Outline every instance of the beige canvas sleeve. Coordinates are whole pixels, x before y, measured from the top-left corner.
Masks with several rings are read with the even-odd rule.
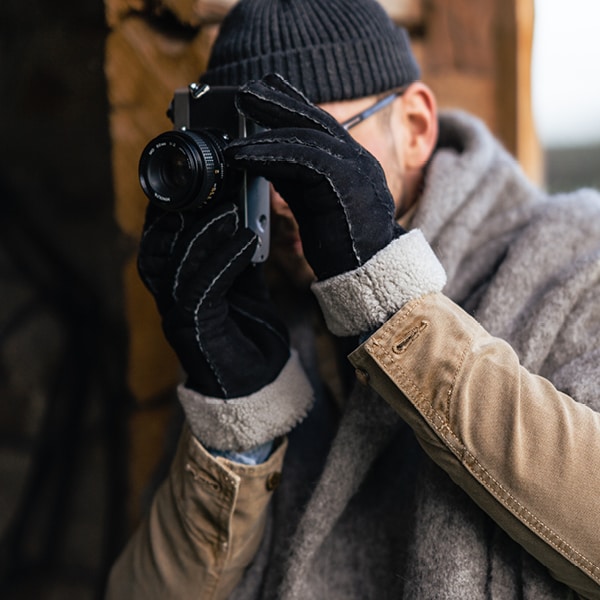
[[[421,444],[432,459],[447,472],[456,483],[511,536],[550,570],[555,577],[586,598],[600,598],[600,415],[557,390],[550,382],[525,370],[508,344],[489,335],[478,323],[442,294],[434,293],[408,303],[350,356],[359,379],[370,384],[413,428]]]
[[[148,516],[138,529],[113,567],[110,575],[106,597],[110,600],[148,600],[187,599],[220,600],[228,597],[257,551],[263,535],[269,502],[279,480],[287,444],[285,440],[265,463],[255,466],[241,465],[210,455],[194,437],[186,426],[168,477],[156,493]]]

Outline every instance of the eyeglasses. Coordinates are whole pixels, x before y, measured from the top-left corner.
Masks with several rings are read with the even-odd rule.
[[[393,102],[398,97],[403,95],[409,86],[405,86],[395,90],[382,98],[370,107],[345,121],[341,124],[344,129],[348,130],[354,127],[363,121],[381,110]]]

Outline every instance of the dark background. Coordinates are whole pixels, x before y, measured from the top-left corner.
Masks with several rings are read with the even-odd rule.
[[[126,365],[126,331],[122,313],[121,264],[129,248],[114,223],[106,85],[103,68],[106,28],[101,0],[45,1],[2,0],[0,7],[0,555],[0,598],[99,598],[106,569],[121,544],[124,530],[125,415],[128,405],[124,376]]]
[[[125,538],[125,427],[129,401],[125,384],[127,342],[122,303],[121,269],[125,256],[134,250],[114,224],[107,92],[103,68],[106,29],[102,0],[44,1],[1,0],[0,9],[0,453],[0,598],[100,598],[106,571]],[[548,189],[567,190],[583,185],[600,187],[599,147],[547,150]]]

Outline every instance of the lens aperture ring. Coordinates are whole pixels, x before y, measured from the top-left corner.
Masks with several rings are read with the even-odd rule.
[[[202,131],[201,135],[193,131],[187,131],[186,134],[196,142],[196,147],[200,152],[202,157],[201,159],[204,176],[201,188],[198,193],[198,202],[202,205],[210,203],[218,191],[224,177],[224,161],[222,152],[225,145],[225,139],[209,131]]]

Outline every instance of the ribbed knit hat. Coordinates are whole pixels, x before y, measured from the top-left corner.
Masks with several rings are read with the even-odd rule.
[[[406,84],[419,78],[419,69],[411,50],[407,32],[394,24],[379,3],[375,0],[241,0],[231,11],[224,21],[214,45],[207,70],[201,77],[201,81],[208,84],[238,86],[272,72],[279,73],[315,103],[358,98],[381,93]]]

